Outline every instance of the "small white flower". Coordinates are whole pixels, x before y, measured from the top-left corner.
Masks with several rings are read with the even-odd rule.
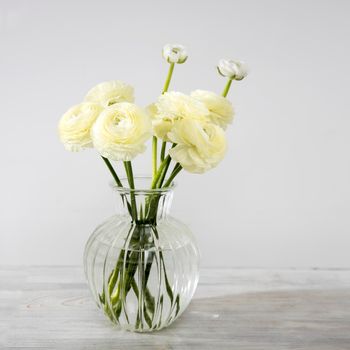
[[[246,77],[248,73],[248,69],[246,64],[244,62],[236,60],[231,60],[221,59],[217,67],[218,71],[222,76],[227,77],[234,80],[241,80],[245,77]]]
[[[168,135],[171,141],[177,144],[176,146],[169,151],[171,158],[177,162],[186,170],[192,173],[203,173],[215,167],[224,157],[227,146],[224,130],[218,126],[211,123],[194,120],[185,120],[185,119],[175,123],[171,131]]]
[[[143,152],[146,148],[145,143],[151,136],[152,126],[150,118],[144,110],[131,103],[125,102],[121,102],[112,105],[104,110],[97,119],[92,129],[92,137],[94,146],[101,155],[109,159],[127,161],[131,160],[137,155]]]
[[[208,120],[209,111],[203,103],[192,97],[179,92],[167,92],[159,97],[158,102],[148,108],[148,110],[152,118],[154,132],[156,136],[166,141],[170,141],[167,135],[176,121],[184,119],[203,120],[203,121]]]
[[[126,102],[134,102],[134,91],[133,87],[121,81],[116,80],[112,81],[103,82],[92,88],[87,94],[84,101],[99,103],[105,108],[115,103]]]
[[[233,119],[233,115],[234,113],[233,108],[231,103],[228,99],[213,92],[202,90],[196,90],[191,93],[191,96],[204,104],[210,112],[209,116],[208,116],[211,122],[225,129],[226,129],[227,125],[231,123]]]
[[[63,115],[59,122],[58,130],[60,139],[66,149],[70,151],[78,151],[92,146],[92,142],[90,132],[92,126],[103,108],[99,104],[88,102],[82,103],[72,107]]]
[[[163,48],[163,49],[162,53],[164,58],[166,59],[168,63],[174,63],[181,64],[185,62],[187,60],[188,56],[185,48],[183,45],[175,44],[166,44]]]

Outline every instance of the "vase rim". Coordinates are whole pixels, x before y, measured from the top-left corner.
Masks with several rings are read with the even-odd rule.
[[[143,188],[147,186],[143,186],[139,187],[137,183],[140,182],[147,182],[150,187],[152,180],[152,176],[144,175],[135,175],[134,178],[135,185],[135,189],[130,189],[128,186],[128,181],[127,177],[124,177],[120,178],[121,183],[122,181],[123,187],[118,186],[114,181],[110,183],[113,190],[114,190],[121,194],[128,194],[132,193],[137,194],[153,194],[168,193],[173,191],[173,190],[176,186],[176,182],[172,182],[169,187],[163,188],[158,188],[154,189],[148,188]]]

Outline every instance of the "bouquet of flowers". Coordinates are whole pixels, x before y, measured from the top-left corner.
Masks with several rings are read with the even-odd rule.
[[[225,130],[232,121],[234,113],[232,105],[227,98],[232,82],[242,80],[247,74],[246,65],[240,61],[221,59],[217,67],[218,73],[228,79],[221,95],[206,90],[195,90],[188,95],[174,91],[168,91],[176,64],[183,64],[188,58],[186,50],[182,45],[164,45],[163,56],[170,66],[163,90],[157,101],[144,108],[134,104],[134,91],[132,86],[118,80],[100,83],[88,92],[83,102],[72,107],[62,116],[58,126],[60,139],[67,150],[74,152],[93,147],[97,150],[112,175],[129,217],[130,227],[121,235],[123,244],[116,244],[115,230],[110,242],[113,251],[110,270],[106,268],[107,257],[103,261],[102,282],[98,279],[93,282],[93,292],[99,305],[112,320],[123,328],[141,331],[159,329],[173,321],[187,305],[194,291],[196,282],[191,291],[181,292],[174,287],[175,281],[179,282],[179,276],[172,272],[173,278],[169,277],[169,270],[175,269],[166,266],[164,255],[164,247],[166,243],[162,241],[160,215],[162,204],[162,195],[172,186],[174,178],[183,170],[193,173],[203,173],[215,167],[224,157],[227,146]],[[152,140],[152,174],[141,198],[133,171],[132,160],[145,151],[147,140]],[[158,276],[156,284],[164,286],[164,291],[151,293],[149,285],[153,269]],[[117,161],[124,166],[126,178],[121,177]],[[165,308],[164,294],[169,296],[168,312],[164,312]],[[129,314],[127,310],[127,302],[132,289],[135,300],[129,300]],[[96,234],[87,246],[92,247]],[[95,266],[91,266],[91,270],[97,275]],[[102,292],[95,291],[99,284]],[[196,279],[193,275],[184,278]],[[131,320],[134,311],[135,321]],[[87,270],[88,279],[92,278]],[[95,261],[98,253],[94,252]],[[176,229],[182,232],[186,229]],[[184,301],[181,306],[181,297]],[[116,253],[114,247],[119,249]]]

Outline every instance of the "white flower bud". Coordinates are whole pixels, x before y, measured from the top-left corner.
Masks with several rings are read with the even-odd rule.
[[[244,62],[236,60],[231,60],[221,59],[217,67],[218,71],[222,76],[227,77],[234,80],[241,80],[246,77],[248,73],[248,69],[246,64]]]
[[[185,62],[187,60],[188,56],[186,49],[183,45],[175,44],[166,44],[163,48],[162,52],[163,56],[167,61],[169,63],[176,63],[181,64]]]

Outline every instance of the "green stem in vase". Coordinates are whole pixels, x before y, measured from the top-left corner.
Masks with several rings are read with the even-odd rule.
[[[157,177],[157,181],[152,183],[152,187],[153,185],[156,186],[151,188],[161,188],[165,178],[167,172],[170,164],[171,162],[171,158],[169,154],[168,154],[161,164],[161,165],[156,176]],[[172,147],[173,149],[176,145],[174,142],[172,145]]]
[[[158,170],[152,182],[151,189],[153,189],[157,188],[157,184],[159,180],[163,170],[165,167],[167,163],[170,159],[170,155],[168,155],[160,165]]]
[[[159,187],[160,188],[161,188],[163,183],[166,176],[166,174],[169,168],[171,160],[171,158],[169,157],[166,162],[166,164],[163,170],[158,183]]]
[[[162,144],[161,152],[160,156],[160,160],[163,161],[165,157],[166,147],[166,141],[163,141]]]
[[[133,190],[135,189],[134,181],[134,177],[132,167],[131,161],[124,161],[124,165],[128,181],[131,190],[130,192],[131,208],[132,212],[132,216],[134,220],[137,220],[137,210],[135,194]]]
[[[123,187],[123,186],[119,178],[112,165],[108,159],[102,156],[103,161],[104,161],[113,177],[115,181],[119,187]]]
[[[152,174],[153,178],[155,177],[157,170],[157,137],[155,136],[153,136],[152,141]]]
[[[115,181],[118,187],[123,187],[123,185],[120,180],[110,161],[106,158],[102,156],[101,156],[103,160],[107,166]],[[128,210],[130,214],[131,215],[132,215],[131,210],[131,206],[126,197],[127,196],[122,195],[120,196],[124,199],[122,200],[126,200]]]
[[[138,300],[141,292],[135,279],[136,270],[138,265],[137,261],[139,260],[140,256],[138,251],[127,251],[125,245],[120,253],[115,267],[112,271],[108,279],[108,287],[106,291],[109,296],[111,305],[110,306],[105,297],[105,289],[100,297],[100,301],[103,305],[106,313],[113,321],[114,317],[118,322],[122,311],[123,311],[124,299],[132,288]],[[149,320],[154,317],[155,303],[154,298],[146,285],[148,278],[145,278],[145,284],[142,290],[144,301],[144,317]],[[128,241],[131,234],[130,242],[136,243],[140,242],[140,234],[143,226],[131,226],[126,239]],[[128,316],[125,309],[125,317],[128,318]]]
[[[169,187],[171,184],[173,180],[177,175],[183,168],[182,167],[178,162],[176,167],[175,165],[175,167],[173,171],[164,185],[163,188]]]
[[[173,176],[175,177],[177,175],[178,171],[179,171],[182,169],[178,170],[179,167],[181,167],[180,163],[177,162],[174,167],[170,175],[172,177],[174,173],[177,173]]]
[[[224,97],[227,97],[227,95],[230,89],[232,81],[232,79],[228,79],[228,80],[222,93],[223,98]]]

